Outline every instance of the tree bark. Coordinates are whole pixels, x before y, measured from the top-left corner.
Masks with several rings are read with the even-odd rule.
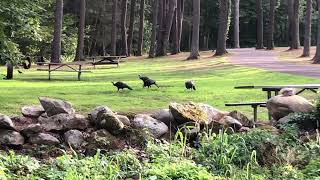
[[[273,50],[274,48],[274,28],[275,16],[275,12],[277,0],[270,0],[270,12],[269,16],[268,33],[267,46],[267,50]]]
[[[139,30],[138,47],[137,56],[142,56],[143,49],[144,33],[144,14],[145,4],[145,0],[141,0],[140,3],[140,15]]]
[[[128,51],[127,38],[127,30],[126,25],[127,9],[127,0],[122,0],[122,4],[121,21],[121,28],[122,44],[122,55],[127,56]]]
[[[167,16],[166,21],[166,26],[163,37],[163,46],[161,50],[159,55],[162,56],[168,55],[167,54],[167,50],[169,46],[169,42],[170,34],[172,26],[173,19],[175,10],[176,9],[177,1],[178,0],[170,0],[169,3],[169,7]]]
[[[76,52],[75,61],[84,60],[84,45],[85,27],[85,22],[86,6],[86,2],[85,0],[81,0],[80,3],[80,15],[78,31],[78,37],[77,48]]]
[[[198,59],[200,55],[199,54],[199,38],[200,20],[200,0],[193,0],[193,10],[192,27],[193,25],[192,32],[192,37],[191,52],[189,57],[187,58],[190,60],[194,59]]]
[[[184,11],[184,0],[177,0],[177,23],[178,39],[178,53],[182,52],[181,51],[181,45],[182,29],[183,25]]]
[[[157,18],[159,6],[157,5],[159,5],[158,0],[154,0],[153,3],[153,11],[152,28],[151,43],[149,53],[149,58],[154,58],[155,56],[156,45],[157,31],[157,24],[158,16]]]
[[[112,18],[112,24],[111,41],[111,54],[112,56],[116,56],[117,54],[117,45],[116,47],[117,41],[117,15],[118,5],[117,7],[118,0],[113,0]]]
[[[52,47],[51,62],[54,63],[60,63],[61,61],[61,40],[62,32],[63,14],[63,0],[56,0],[55,15],[55,16],[54,35],[52,43]]]
[[[239,27],[239,18],[240,14],[239,16],[240,10],[239,8],[240,4],[240,0],[234,0],[234,47],[236,48],[240,48],[240,44],[239,35],[240,32]]]
[[[288,13],[289,21],[290,41],[290,49],[299,49],[300,45],[299,30],[299,0],[288,0]]]
[[[215,56],[216,55],[220,56],[227,53],[226,46],[227,35],[228,29],[229,10],[230,5],[230,1],[228,0],[219,0],[219,5],[220,3],[219,11],[218,34],[217,47]]]
[[[317,4],[318,16],[317,28],[318,28],[317,38],[317,42],[316,53],[313,59],[314,64],[320,64],[320,0],[317,0]]]
[[[264,28],[263,17],[263,13],[262,0],[256,0],[256,4],[257,18],[257,44],[256,49],[264,49],[264,36],[263,38],[264,32]]]
[[[131,0],[130,16],[130,23],[128,33],[128,51],[127,55],[130,56],[131,56],[132,48],[133,34],[134,28],[135,12],[136,0]]]
[[[171,35],[173,44],[172,55],[178,54],[179,52],[179,40],[178,23],[177,18],[178,10],[177,8],[174,14],[173,22],[172,27],[172,31]]]
[[[312,4],[312,0],[307,0],[306,8],[305,23],[304,43],[304,48],[303,52],[302,57],[309,57],[310,55],[311,37],[311,30],[312,22],[311,24],[312,18],[312,8],[313,10]]]
[[[161,56],[161,52],[163,45],[163,34],[165,27],[164,18],[165,20],[164,8],[165,4],[164,2],[166,1],[162,0],[157,1],[159,2],[159,6],[158,19],[159,28],[157,37],[156,56]]]

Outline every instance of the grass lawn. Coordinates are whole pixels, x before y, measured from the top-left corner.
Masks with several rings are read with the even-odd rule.
[[[230,108],[224,107],[224,103],[233,102],[264,101],[266,97],[265,93],[259,90],[236,90],[232,87],[239,85],[265,85],[288,84],[320,83],[319,79],[310,78],[285,74],[268,72],[263,70],[235,66],[231,65],[227,62],[227,58],[222,58],[212,57],[212,52],[203,52],[201,61],[184,61],[188,54],[182,54],[178,56],[170,56],[151,60],[147,59],[129,59],[118,68],[114,68],[110,66],[105,69],[91,69],[92,73],[84,73],[80,82],[76,81],[76,73],[72,73],[54,72],[51,81],[46,80],[48,77],[47,72],[39,72],[34,69],[26,71],[22,74],[18,74],[15,70],[15,79],[10,81],[0,80],[0,112],[10,115],[19,113],[22,106],[27,105],[38,104],[38,96],[46,96],[65,99],[72,102],[78,112],[87,113],[96,106],[101,105],[106,105],[118,112],[136,112],[147,111],[162,108],[167,108],[169,103],[173,101],[180,102],[190,101],[207,103],[223,110],[231,110],[236,108]],[[138,79],[138,74],[146,75],[156,80],[162,88],[143,89],[141,80]],[[129,91],[117,92],[115,87],[112,86],[111,81],[122,81],[127,83],[135,90]],[[184,90],[184,82],[191,79],[195,81],[198,89],[195,93]],[[236,107],[251,116],[251,107],[246,107],[240,108]],[[308,92],[303,95],[311,99],[316,96]],[[1,74],[5,74],[5,67],[0,67]],[[266,118],[265,113],[260,113],[261,118]]]

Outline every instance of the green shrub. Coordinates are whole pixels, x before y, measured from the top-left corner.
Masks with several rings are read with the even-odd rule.
[[[318,154],[318,157],[310,161],[310,162],[302,171],[307,177],[311,177],[320,178],[320,157]]]

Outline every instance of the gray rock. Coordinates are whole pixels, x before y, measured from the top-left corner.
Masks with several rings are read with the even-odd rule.
[[[253,127],[253,121],[250,120],[247,116],[242,113],[238,111],[233,111],[229,113],[229,116],[239,121],[243,126],[248,127]]]
[[[64,139],[66,143],[74,148],[80,148],[82,145],[84,141],[84,138],[82,132],[78,130],[71,130],[67,132],[64,135]]]
[[[27,127],[22,130],[21,131],[22,134],[27,137],[31,137],[31,136],[39,133],[43,131],[43,130],[42,126],[38,123],[39,124],[31,124],[27,126]]]
[[[102,115],[100,114],[107,113],[112,113],[112,110],[109,108],[105,106],[100,106],[95,108],[94,108],[90,114],[91,118],[90,116],[90,120],[95,124],[99,124],[99,122],[102,121],[97,118],[100,116]]]
[[[267,104],[267,108],[269,112],[269,113],[273,118],[276,121],[284,117],[289,115],[291,113],[295,112],[299,112],[308,113],[313,111],[314,109],[313,105],[307,100],[304,98],[300,96],[294,95],[290,96],[278,95],[268,100]]]
[[[103,128],[107,130],[113,134],[118,134],[123,130],[124,126],[124,125],[113,112],[108,112],[100,114],[99,114],[98,118],[100,122],[99,123],[98,128]]]
[[[89,143],[98,145],[103,146],[109,146],[113,144],[117,141],[117,138],[110,133],[106,130],[105,129],[101,129],[101,130],[96,131],[91,134],[90,142]]]
[[[131,126],[131,123],[128,117],[123,115],[116,115],[116,116],[123,124],[127,126]]]
[[[55,137],[49,134],[44,133],[40,133],[35,135],[29,138],[29,142],[33,144],[44,145],[55,145],[60,144],[60,141]]]
[[[208,124],[212,121],[217,121],[221,119],[226,114],[216,109],[211,106],[206,104],[189,102],[189,103],[182,104],[176,103],[171,103],[169,106],[170,111],[174,118],[176,120],[181,124],[189,122],[193,122],[201,124]]]
[[[136,115],[132,123],[135,128],[144,129],[146,129],[153,137],[158,138],[160,137],[169,131],[168,126],[162,122],[153,118],[150,116],[142,114],[138,114],[140,115]]]
[[[71,103],[68,102],[63,100],[49,98],[47,97],[40,97],[39,100],[42,106],[49,117],[55,115],[64,113],[65,114],[71,114],[75,113],[75,111],[72,106]]]
[[[289,116],[286,116],[282,118],[277,121],[277,124],[286,124],[290,121]]]
[[[23,115],[23,116],[27,117],[36,118],[40,117],[45,111],[42,106],[36,105],[32,106],[28,106],[22,107],[21,111]]]
[[[209,125],[209,127],[213,132],[218,133],[219,133],[220,130],[224,129],[228,129],[232,128],[234,131],[239,132],[242,127],[242,124],[237,120],[229,116],[225,116],[218,121],[212,121]]]
[[[169,127],[171,125],[176,124],[176,123],[173,116],[170,111],[169,109],[162,109],[152,114],[151,117],[153,117],[153,118],[158,120],[164,123]]]
[[[43,117],[41,117],[38,119],[41,126],[46,130],[44,131],[58,130],[56,131],[65,130],[76,129],[83,130],[87,128],[88,126],[88,121],[83,115],[75,114],[58,114],[47,118]]]
[[[0,144],[7,145],[23,145],[25,140],[24,141],[24,137],[19,133],[15,131],[9,130],[0,129]]]
[[[1,114],[0,115],[0,129],[3,129],[14,130],[14,125],[12,121],[8,116]]]

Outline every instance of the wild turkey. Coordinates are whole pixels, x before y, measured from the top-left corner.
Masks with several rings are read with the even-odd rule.
[[[23,74],[23,72],[19,70],[17,70],[19,74]]]
[[[159,88],[159,87],[156,82],[157,81],[155,81],[148,77],[139,75],[139,78],[143,81],[143,85],[144,89],[146,87],[150,88],[153,84],[154,85]]]
[[[118,92],[121,88],[121,90],[128,88],[126,89],[133,90],[133,89],[126,84],[122,82],[115,82],[117,83],[112,82],[112,83],[116,88],[117,86]]]
[[[185,84],[186,89],[190,90],[194,89],[192,90],[196,90],[196,89],[195,85],[193,81],[186,81]]]

